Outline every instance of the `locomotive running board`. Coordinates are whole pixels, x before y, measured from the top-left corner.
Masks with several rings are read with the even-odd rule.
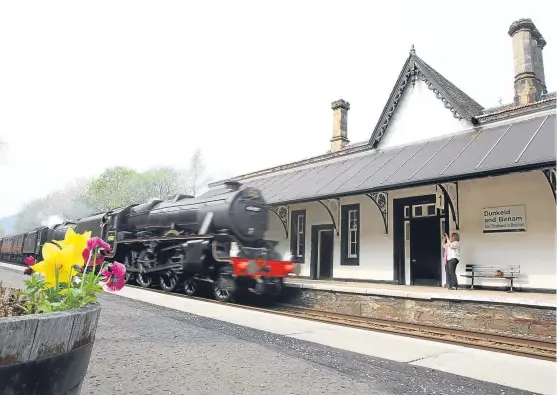
[[[161,242],[172,241],[187,240],[208,239],[212,239],[215,237],[212,235],[182,235],[178,236],[164,237],[157,236],[149,237],[134,239],[125,239],[117,241],[118,244],[126,244],[139,243],[159,241]]]

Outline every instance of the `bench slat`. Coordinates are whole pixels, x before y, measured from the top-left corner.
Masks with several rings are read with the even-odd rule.
[[[483,270],[504,270],[502,269],[511,270],[520,270],[520,265],[502,265],[496,266],[470,265],[466,265],[466,269]]]
[[[520,270],[520,265],[515,265],[511,264],[505,265],[483,265],[467,264],[465,267],[466,274],[460,274],[460,276],[472,279],[471,288],[474,289],[474,278],[486,278],[497,279],[510,280],[510,292],[513,292],[513,280],[519,278]],[[496,275],[497,270],[498,271],[502,272],[500,276]]]
[[[461,274],[462,277],[471,278],[473,277],[478,278],[478,277],[485,278],[506,279],[517,278],[521,278],[518,276],[506,276],[484,275],[465,275]]]

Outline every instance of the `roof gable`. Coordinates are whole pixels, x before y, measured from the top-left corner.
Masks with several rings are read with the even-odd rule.
[[[438,72],[417,56],[413,46],[410,53],[402,69],[368,143],[374,147],[377,147],[387,129],[408,84],[414,85],[418,79],[424,82],[433,93],[443,102],[445,106],[453,115],[458,120],[465,119],[474,125],[477,124],[476,116],[481,115],[484,108],[444,77]]]

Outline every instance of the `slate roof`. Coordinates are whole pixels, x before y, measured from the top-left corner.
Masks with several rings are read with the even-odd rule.
[[[242,185],[260,189],[267,202],[272,205],[286,204],[335,197],[390,190],[501,174],[503,172],[523,171],[554,167],[556,162],[555,143],[556,114],[532,117],[519,122],[492,127],[481,127],[469,132],[387,149],[370,149],[359,154],[341,157],[245,180]],[[225,191],[225,187],[221,186],[209,190],[203,197],[215,196]]]
[[[419,79],[427,84],[428,88],[444,103],[446,108],[452,112],[454,117],[458,119],[466,119],[473,125],[477,124],[477,116],[482,114],[484,108],[420,58],[412,46],[412,49],[401,71],[394,87],[380,117],[370,138],[369,144],[375,147],[378,145],[386,130],[403,94],[409,83],[413,84]]]

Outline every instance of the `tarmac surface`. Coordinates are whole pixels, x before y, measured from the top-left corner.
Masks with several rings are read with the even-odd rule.
[[[99,297],[102,311],[92,356],[82,395],[105,394],[286,394],[322,395],[397,394],[532,394],[528,392],[421,367],[368,356],[191,314],[105,293]],[[12,286],[21,286],[24,275],[0,267],[0,280]]]

